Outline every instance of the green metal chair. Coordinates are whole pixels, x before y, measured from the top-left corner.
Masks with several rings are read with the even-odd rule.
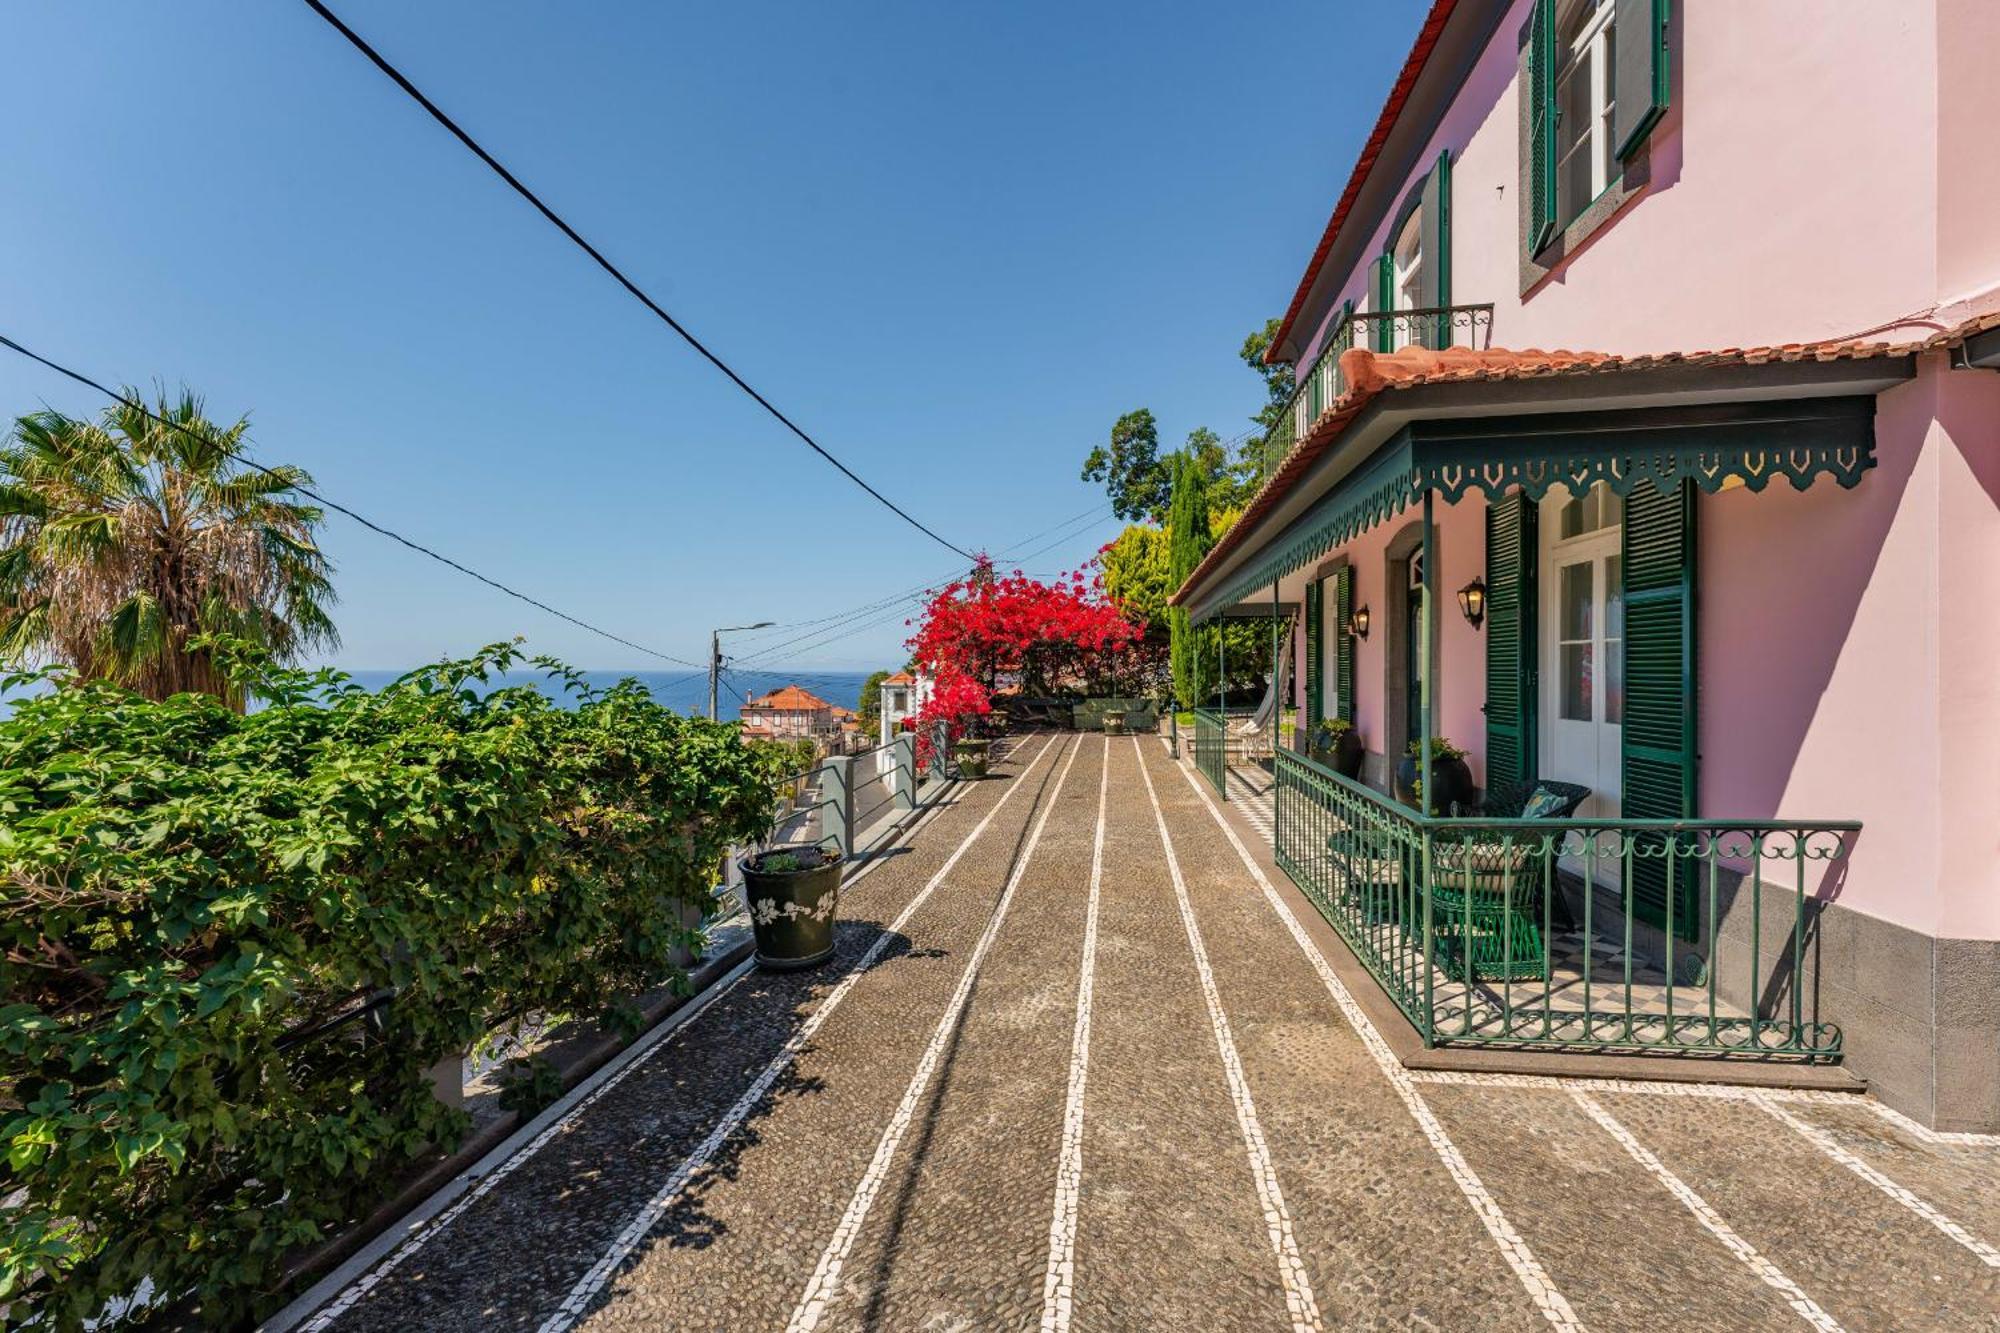
[[[1487,832],[1462,841],[1438,840],[1433,848],[1432,933],[1435,957],[1454,980],[1548,979],[1549,961],[1539,923],[1546,896],[1556,895],[1540,848]],[[1567,819],[1590,794],[1590,789],[1574,784],[1541,780],[1516,801],[1513,793],[1491,794],[1480,812],[1490,817]],[[1559,916],[1568,924],[1567,907]]]

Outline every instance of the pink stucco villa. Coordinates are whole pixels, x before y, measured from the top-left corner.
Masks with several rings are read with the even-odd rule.
[[[1894,1106],[1942,1130],[2000,1131],[2000,140],[2000,4],[1989,0],[1436,0],[1292,297],[1271,355],[1296,368],[1294,407],[1266,444],[1263,489],[1175,597],[1195,617],[1290,616],[1301,725],[1273,760],[1277,857],[1429,1045],[1845,1068]],[[1454,742],[1469,772],[1443,767],[1416,791],[1395,781],[1398,761],[1426,737]],[[1351,724],[1363,743],[1343,774],[1323,718]],[[1212,755],[1228,720],[1203,709],[1196,741]]]

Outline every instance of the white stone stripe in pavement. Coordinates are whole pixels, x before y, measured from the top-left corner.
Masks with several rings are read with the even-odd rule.
[[[1083,745],[1080,738],[1071,750],[986,926],[978,940],[899,1105],[882,1134],[875,1153],[787,1324],[791,1333],[812,1333],[839,1291],[842,1269],[886,1176],[901,1141],[915,1117],[916,1109],[960,1021],[985,957],[999,931]]]
[[[405,1236],[398,1243],[385,1233],[386,1253],[365,1249],[342,1268],[379,1261],[344,1285],[324,1306],[311,1305],[321,1287],[308,1292],[295,1305],[302,1313],[284,1310],[261,1326],[273,1333],[296,1325],[300,1333],[322,1333],[473,1205],[565,1130],[577,1117],[678,1037],[705,1008],[723,998],[754,969],[754,960],[746,957],[731,973],[609,1063],[438,1192],[446,1197],[453,1188],[467,1191],[431,1219],[420,1208],[400,1224]],[[888,860],[880,858],[867,861],[842,881],[846,892]],[[940,801],[926,808],[902,835],[905,839],[950,803]],[[312,1317],[301,1325],[295,1322],[306,1313]]]
[[[1699,1193],[1677,1176],[1592,1097],[1580,1090],[1572,1092],[1572,1099],[1665,1188],[1682,1202],[1692,1215],[1762,1281],[1780,1293],[1800,1317],[1823,1333],[1841,1333],[1841,1326],[1776,1265],[1736,1232]]]
[[[701,1169],[748,1116],[864,974],[872,968],[886,948],[952,870],[1055,745],[1052,739],[1034,757],[942,866],[880,934],[865,953],[799,1027],[785,1045],[648,1202],[635,1215],[593,1267],[578,1280],[555,1313],[540,1326],[540,1333],[557,1333],[571,1326],[657,1223],[696,1172]]]
[[[1109,737],[1105,738],[1097,820],[1089,884],[1063,1130],[1057,1170],[1041,1322],[1043,1333],[1066,1333],[1070,1326],[1073,1306],[1074,1255],[1083,1173],[1083,1129],[1094,991],[1094,975],[1108,799]],[[1134,754],[1138,753],[1139,741],[1134,737]]]
[[[1159,799],[1147,768],[1142,761],[1141,773],[1152,805],[1171,880],[1188,939],[1267,1226],[1268,1235],[1277,1259],[1293,1330],[1318,1330],[1323,1327],[1309,1276],[1299,1252],[1288,1211],[1208,959]]]
[[[1920,1197],[1842,1146],[1823,1129],[1792,1114],[1767,1096],[1752,1094],[1749,1100],[1788,1126],[1828,1156],[1971,1252],[1989,1267],[2000,1268],[2000,1252],[1940,1212]]]
[[[1542,1090],[1597,1090],[1651,1096],[1746,1101],[1755,1095],[1780,1103],[1832,1106],[1868,1111],[1928,1146],[2000,1148],[2000,1135],[1935,1130],[1874,1099],[1855,1092],[1791,1088],[1755,1088],[1743,1085],[1683,1083],[1663,1080],[1641,1080],[1461,1071],[1410,1071],[1412,1081],[1423,1084]]]
[[[1559,1289],[1445,1130],[1404,1069],[1269,880],[1190,769],[1177,766],[1262,890],[1264,897],[1295,940],[1339,1008],[1472,1207],[1531,1300],[1551,1326],[1567,1333],[1584,1327]]]

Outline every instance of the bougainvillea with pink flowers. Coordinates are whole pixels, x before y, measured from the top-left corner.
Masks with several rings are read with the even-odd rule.
[[[1044,582],[1016,570],[1002,575],[983,557],[969,574],[932,594],[908,643],[915,665],[933,680],[933,690],[915,719],[921,736],[936,722],[945,722],[956,738],[972,719],[991,712],[994,693],[1003,675],[1017,678],[1024,693],[1032,695],[1115,690],[1142,672],[1144,623],[1131,617],[1105,594],[1101,576],[1081,569]]]

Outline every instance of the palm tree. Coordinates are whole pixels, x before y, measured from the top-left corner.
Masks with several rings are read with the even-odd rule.
[[[279,661],[294,661],[310,648],[338,644],[326,607],[332,603],[331,566],[312,539],[323,510],[297,498],[312,478],[294,466],[259,468],[238,463],[248,420],[222,430],[203,418],[201,402],[185,390],[176,403],[161,395],[150,416],[130,390],[95,423],[47,410],[20,417],[0,450],[0,661],[66,664],[82,678],[110,680],[156,699],[187,690],[214,694],[241,708],[243,696],[208,648],[189,646],[201,634],[223,635],[263,647]]]

